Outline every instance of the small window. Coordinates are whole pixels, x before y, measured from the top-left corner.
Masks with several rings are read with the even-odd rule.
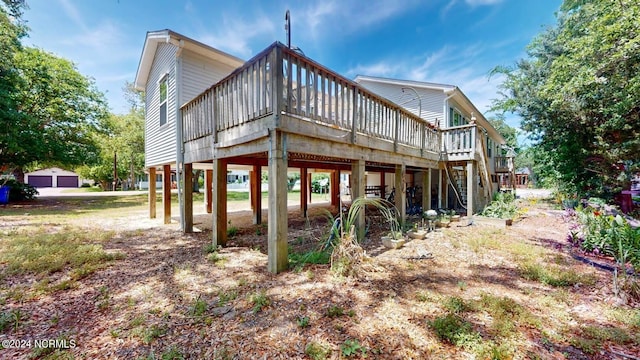
[[[492,153],[493,143],[491,139],[487,136],[487,153],[489,158],[491,158],[492,157]]]
[[[160,81],[159,85],[160,97],[160,126],[161,126],[167,123],[167,99],[168,85],[167,76],[165,75]]]

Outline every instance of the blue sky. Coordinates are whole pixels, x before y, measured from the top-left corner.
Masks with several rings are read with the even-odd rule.
[[[534,36],[555,23],[555,14],[562,0],[399,0],[247,1],[91,0],[28,0],[29,7],[24,16],[32,30],[26,44],[39,47],[73,61],[82,73],[95,79],[98,89],[105,92],[112,112],[127,113],[127,107],[121,89],[126,81],[133,82],[147,31],[168,28],[244,59],[250,58],[276,40],[286,43],[284,16],[286,10],[290,9],[292,21],[292,44],[301,48],[306,55],[350,79],[359,74],[457,85],[485,113],[493,98],[497,98],[497,87],[501,81],[500,77],[488,77],[489,70],[498,65],[511,65],[524,56],[526,47]],[[510,117],[509,124],[517,126],[517,119]]]

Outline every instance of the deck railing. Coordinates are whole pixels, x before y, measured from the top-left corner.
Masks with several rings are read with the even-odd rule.
[[[279,106],[281,112],[324,126],[345,130],[350,133],[352,142],[356,142],[357,134],[393,142],[395,150],[401,145],[436,153],[440,151],[440,133],[429,123],[398,105],[366,90],[354,82],[345,78],[279,43],[275,43],[216,84],[182,107],[183,140],[187,142],[244,124],[273,113],[274,106]],[[271,98],[274,93],[280,93],[279,102]]]
[[[476,137],[477,129],[476,125],[464,125],[448,128],[442,130],[442,151],[450,155],[457,155],[464,156],[472,154],[475,152]]]
[[[509,171],[509,163],[508,159],[510,158],[498,156],[494,158],[494,166],[495,172],[500,173],[510,172]]]

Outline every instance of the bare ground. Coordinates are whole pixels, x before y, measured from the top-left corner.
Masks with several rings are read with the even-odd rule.
[[[429,323],[446,312],[446,298],[459,297],[467,303],[479,303],[486,294],[510,299],[527,310],[532,322],[516,322],[509,335],[497,335],[491,314],[480,308],[464,316],[485,342],[507,347],[502,358],[585,359],[640,358],[639,332],[640,318],[636,304],[613,307],[610,274],[573,259],[565,240],[567,229],[560,212],[540,203],[532,205],[524,218],[506,229],[456,224],[429,234],[425,240],[412,240],[399,250],[384,249],[376,236],[383,230],[374,216],[369,238],[364,243],[374,271],[362,272],[358,279],[335,277],[327,265],[309,265],[277,275],[266,272],[266,226],[251,225],[249,212],[237,212],[228,217],[239,232],[212,262],[203,249],[211,240],[207,215],[195,221],[201,232],[182,235],[174,225],[160,226],[157,220],[147,220],[145,210],[125,210],[105,217],[101,212],[83,214],[63,223],[48,224],[63,230],[65,223],[98,232],[110,231],[114,235],[102,245],[110,252],[124,253],[126,257],[62,290],[35,295],[29,290],[39,279],[38,275],[1,276],[1,303],[4,311],[19,309],[25,318],[21,325],[0,333],[1,340],[48,339],[72,339],[77,346],[63,351],[38,353],[35,349],[0,349],[0,358],[8,359],[44,356],[86,358],[146,358],[179,353],[186,358],[250,359],[309,358],[304,352],[310,344],[321,344],[329,350],[328,358],[343,358],[346,344],[357,343],[370,359],[484,358],[471,350],[441,341]],[[519,267],[525,255],[504,248],[517,249],[520,244],[533,247],[538,257],[551,265],[565,266],[591,281],[560,289],[521,277]],[[300,218],[295,210],[290,213],[289,243],[294,252],[316,248],[325,238],[329,223],[317,207],[310,221]],[[631,339],[619,341],[606,338],[595,345],[593,353],[578,339],[592,339],[581,335],[588,329],[624,329]],[[0,216],[0,228],[7,229],[39,222],[32,216]],[[73,211],[73,206],[60,199],[24,206],[27,213],[30,206],[56,207],[61,211]],[[621,313],[638,315],[638,325],[630,325],[615,315]],[[63,271],[52,276],[52,283],[63,281],[66,275]],[[330,308],[343,310],[344,315],[331,316]],[[255,307],[256,302],[264,302],[264,308]],[[205,304],[203,312],[198,311],[198,304]]]

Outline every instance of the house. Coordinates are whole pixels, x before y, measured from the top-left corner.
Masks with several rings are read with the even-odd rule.
[[[505,141],[460,90],[454,86],[360,76],[353,82],[277,41],[244,63],[207,46],[168,30],[148,33],[135,85],[147,93],[146,129],[147,165],[151,174],[161,167],[165,182],[172,167],[177,168],[184,191],[180,194],[181,224],[184,232],[193,230],[192,169],[206,169],[207,208],[213,215],[213,244],[224,246],[227,240],[227,173],[232,168],[249,169],[249,183],[254,222],[261,222],[260,175],[265,168],[268,172],[268,270],[277,273],[287,268],[287,172],[300,171],[300,184],[308,184],[312,172],[329,172],[331,204],[339,205],[339,181],[347,177],[352,198],[371,195],[382,196],[393,190],[395,205],[404,219],[408,212],[408,195],[414,200],[433,207],[462,209],[469,216],[479,211],[490,199],[497,181],[495,174],[503,170],[506,163],[498,149]],[[308,186],[301,186],[300,211],[306,215],[310,194]],[[164,186],[163,193],[165,223],[170,221],[170,198]],[[189,66],[193,73],[186,72],[188,61],[194,61],[190,53],[199,53],[197,60],[210,66]],[[150,216],[155,217],[155,191],[150,191]],[[362,213],[357,222],[363,230],[365,218]],[[208,87],[202,79],[214,72]],[[409,187],[427,190],[411,193]],[[201,93],[196,96],[195,88],[202,88]]]
[[[145,124],[145,167],[149,170],[149,179],[155,179],[157,168],[161,171],[166,186],[162,186],[163,192],[164,222],[168,224],[171,220],[171,170],[182,172],[183,144],[176,140],[182,138],[182,127],[180,107],[187,102],[243,64],[243,60],[170,30],[166,29],[147,33],[134,84],[136,89],[145,92],[146,113]],[[150,216],[155,219],[156,213],[155,206],[156,182],[149,182]],[[181,175],[177,177],[178,183],[182,179]],[[206,171],[207,176],[212,172]],[[181,213],[180,220],[184,219]],[[180,201],[184,198],[179,196]]]
[[[55,167],[42,169],[27,173],[25,173],[25,183],[26,183],[37,188],[49,187],[70,188],[76,188],[80,187],[82,183],[79,175],[74,172]]]
[[[432,178],[437,179],[439,184],[432,183],[432,194],[439,192],[438,203],[432,203],[430,208],[442,208],[465,209],[467,201],[467,179],[470,175],[466,168],[470,161],[475,162],[478,168],[473,171],[474,177],[478,177],[482,194],[477,194],[476,202],[478,208],[482,208],[490,200],[493,193],[499,189],[499,175],[508,172],[507,158],[502,155],[502,147],[505,143],[504,139],[486,119],[483,115],[457,86],[451,85],[358,75],[354,81],[367,89],[397,104],[433,125],[443,133],[441,153],[442,159],[440,169],[433,171]],[[468,158],[466,149],[476,145],[472,161]],[[475,129],[480,130],[474,134]]]

